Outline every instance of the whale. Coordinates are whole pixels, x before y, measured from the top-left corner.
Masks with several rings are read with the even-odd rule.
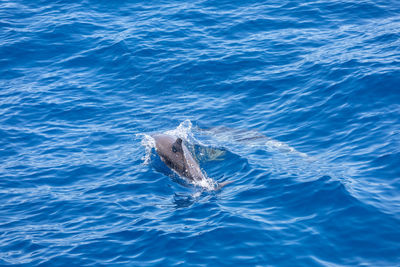
[[[199,165],[181,138],[167,134],[157,134],[152,136],[155,142],[155,149],[157,153],[161,159],[168,167],[174,171],[180,176],[184,178],[193,184],[209,184],[208,179],[201,170]],[[216,183],[213,185],[213,189],[219,189],[232,182],[227,181],[222,183]]]

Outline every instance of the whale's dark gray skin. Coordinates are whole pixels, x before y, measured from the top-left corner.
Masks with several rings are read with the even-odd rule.
[[[153,136],[156,144],[156,151],[160,157],[163,162],[170,168],[176,171],[179,175],[183,176],[191,181],[198,181],[204,179],[206,179],[201,171],[199,166],[195,159],[192,156],[188,149],[183,143],[181,138],[165,134],[159,134]]]
[[[156,151],[160,157],[163,162],[170,168],[180,175],[186,178],[193,183],[197,181],[201,181],[207,179],[202,172],[199,165],[183,142],[181,138],[166,134],[159,134],[151,136],[154,138],[156,146]],[[231,182],[226,182],[218,185],[215,189],[218,189],[226,185]]]

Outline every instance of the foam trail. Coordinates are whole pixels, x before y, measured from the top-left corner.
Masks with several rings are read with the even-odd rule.
[[[266,136],[262,134],[257,131],[251,130],[236,129],[227,127],[213,127],[215,128],[205,129],[197,128],[198,132],[204,135],[208,135],[213,137],[212,144],[217,145],[224,144],[229,146],[232,145],[244,145],[248,147],[262,147],[269,152],[276,152],[283,153],[292,154],[306,158],[308,155],[299,151],[285,143],[279,141]]]

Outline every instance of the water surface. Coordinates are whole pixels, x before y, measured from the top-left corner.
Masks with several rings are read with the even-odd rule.
[[[397,1],[160,1],[5,1],[0,5],[0,265],[41,266],[99,266],[103,265],[136,266],[200,265],[205,266],[398,266],[400,261],[400,6]],[[152,133],[172,132],[187,142],[207,176],[218,182],[230,180],[235,182],[216,192],[188,185],[163,165],[155,153],[149,138]]]

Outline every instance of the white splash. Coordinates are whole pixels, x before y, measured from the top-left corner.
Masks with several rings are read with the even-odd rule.
[[[141,133],[142,134],[136,134],[137,139],[138,138],[141,138],[141,144],[145,149],[145,154],[142,158],[144,166],[149,164],[151,159],[151,155],[152,149],[156,146],[154,138],[150,135]]]
[[[208,175],[204,175],[205,179],[203,179],[196,181],[191,182],[196,186],[203,188],[210,191],[216,190],[218,188],[218,184],[212,179],[208,177],[206,176]]]
[[[191,121],[188,119],[186,119],[186,120],[181,123],[180,123],[178,127],[174,129],[166,131],[163,133],[178,137],[186,141],[193,141],[194,139],[192,130],[193,126]]]

